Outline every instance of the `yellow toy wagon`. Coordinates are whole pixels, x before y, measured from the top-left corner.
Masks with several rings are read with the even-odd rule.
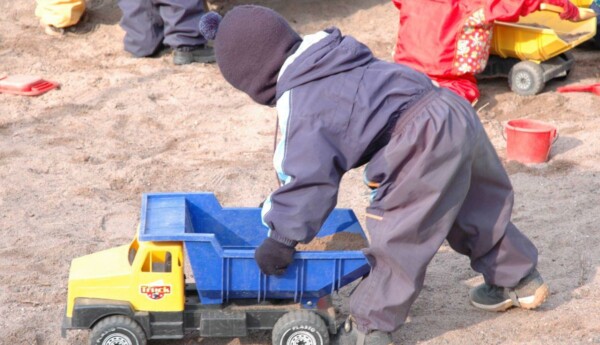
[[[558,13],[548,10],[538,11],[520,19],[518,23],[500,22],[495,22],[490,58],[482,77],[508,77],[508,82],[512,91],[520,95],[535,95],[542,91],[547,81],[559,77],[566,77],[574,63],[574,59],[570,50],[593,37],[596,32],[597,21],[595,11],[585,8],[580,8],[580,15],[583,19],[577,22],[561,20]]]

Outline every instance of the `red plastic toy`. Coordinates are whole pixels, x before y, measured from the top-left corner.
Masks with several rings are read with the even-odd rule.
[[[0,75],[0,93],[3,93],[19,95],[34,96],[40,95],[48,91],[60,87],[59,83],[51,81],[48,81],[36,76],[20,75],[13,75],[15,76],[1,77]]]
[[[557,88],[557,91],[562,93],[567,92],[590,92],[596,95],[600,95],[600,83],[594,83],[596,84],[584,85],[571,85]]]

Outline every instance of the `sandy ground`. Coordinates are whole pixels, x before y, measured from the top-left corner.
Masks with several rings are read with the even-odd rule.
[[[222,78],[214,65],[172,66],[170,54],[152,59],[134,59],[122,50],[123,33],[118,24],[120,13],[115,0],[92,0],[85,21],[63,38],[46,37],[38,27],[33,1],[0,1],[0,74],[34,74],[62,83],[62,88],[34,98],[0,94],[0,316],[0,344],[84,344],[87,332],[70,332],[65,340],[59,336],[65,303],[69,264],[73,258],[128,242],[134,234],[139,215],[141,193],[153,191],[214,191],[224,206],[257,206],[276,186],[271,160],[275,119],[274,109],[260,107],[229,86]],[[477,107],[487,130],[501,157],[505,157],[506,143],[502,136],[502,126],[508,119],[527,118],[547,121],[557,126],[561,135],[552,148],[550,162],[530,167],[511,162],[506,165],[516,190],[514,221],[536,244],[540,252],[539,268],[553,291],[547,303],[537,311],[513,310],[500,314],[480,312],[467,304],[467,289],[481,281],[466,259],[443,246],[429,268],[423,292],[414,305],[407,323],[394,334],[397,344],[573,344],[600,343],[600,142],[600,97],[585,93],[560,94],[553,91],[560,85],[600,81],[600,51],[580,47],[574,51],[577,63],[567,80],[549,82],[544,93],[534,97],[521,97],[509,92],[505,78],[481,83],[482,98]],[[367,43],[378,57],[390,61],[398,14],[389,1],[379,0],[259,0],[284,14],[303,35],[333,25]],[[362,220],[368,196],[359,170],[349,173],[342,185],[339,207],[353,208]],[[202,344],[268,344],[270,335],[260,333],[244,339],[204,339]],[[195,344],[201,340],[192,337],[179,341],[161,341],[154,344]],[[237,1],[211,3],[223,11]],[[341,304],[347,299],[347,289],[337,296]]]

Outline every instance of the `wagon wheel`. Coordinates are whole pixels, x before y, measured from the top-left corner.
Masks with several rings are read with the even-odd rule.
[[[329,334],[324,321],[320,316],[313,312],[305,310],[298,310],[287,313],[278,320],[274,326],[272,333],[272,345],[329,345]]]
[[[103,319],[94,326],[90,334],[89,343],[92,345],[146,345],[147,343],[145,334],[143,330],[135,321],[128,317],[120,315],[115,316],[110,316]]]
[[[537,94],[542,91],[545,85],[542,67],[540,65],[530,61],[522,61],[513,66],[509,73],[508,79],[511,90],[516,93],[523,96],[529,96]]]

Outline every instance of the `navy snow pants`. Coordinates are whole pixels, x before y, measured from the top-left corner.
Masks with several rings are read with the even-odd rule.
[[[204,11],[204,0],[119,0],[119,6],[123,14],[120,24],[125,31],[124,45],[125,50],[139,57],[149,56],[157,52],[163,43],[173,48],[184,46],[196,46],[206,43],[205,39],[199,32],[198,26],[199,20]]]
[[[371,204],[367,210],[367,226],[371,242],[365,253],[372,266],[369,276],[360,283],[350,299],[350,310],[361,331],[373,330],[394,331],[405,321],[411,306],[422,288],[427,265],[445,240],[458,252],[470,258],[472,268],[483,275],[486,283],[506,287],[513,287],[537,266],[537,249],[510,221],[513,203],[513,191],[509,178],[473,108],[465,101],[450,91],[442,89],[435,89],[411,106],[396,123],[390,142],[376,153],[367,166],[365,172],[369,185],[377,187]]]

